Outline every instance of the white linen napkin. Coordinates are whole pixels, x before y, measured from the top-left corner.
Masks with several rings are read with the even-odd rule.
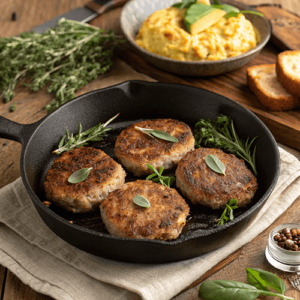
[[[36,211],[26,191],[20,178],[0,190],[0,264],[8,268],[33,289],[39,292],[60,300],[71,300],[128,299],[135,300],[139,299],[156,300],[170,299],[201,276],[219,262],[251,240],[273,223],[300,195],[300,163],[297,158],[280,147],[281,168],[279,180],[271,196],[247,230],[247,235],[242,234],[224,247],[214,252],[204,256],[181,262],[157,265],[132,264],[113,261],[101,258],[96,258],[77,249],[68,244],[55,235],[43,222]],[[299,152],[294,151],[296,155],[300,157]]]

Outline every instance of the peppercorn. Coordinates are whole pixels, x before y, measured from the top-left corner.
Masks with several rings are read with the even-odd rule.
[[[290,229],[286,228],[285,227],[282,231],[283,234],[286,235],[290,233]]]

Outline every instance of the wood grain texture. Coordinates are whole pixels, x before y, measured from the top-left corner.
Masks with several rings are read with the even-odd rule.
[[[231,98],[242,98],[244,102],[247,95],[251,100],[251,107],[268,126],[273,129],[279,141],[285,141],[288,136],[287,145],[299,140],[299,115],[297,111],[288,113],[285,121],[288,125],[282,123],[280,113],[272,113],[272,119],[269,118],[269,112],[262,110],[260,105],[254,96],[250,94],[245,81],[245,68],[241,69],[239,73],[230,73],[226,76],[220,76],[210,79],[181,78],[161,71],[140,61],[142,60],[126,48],[123,57],[140,72],[144,72],[162,82],[173,82],[202,87],[221,93]],[[197,285],[208,278],[213,279],[226,279],[246,281],[244,267],[248,266],[257,267],[267,270],[276,271],[271,269],[264,259],[263,251],[268,233],[277,223],[279,224],[290,221],[300,222],[296,217],[300,204],[299,200],[271,227],[247,245],[230,256],[200,278],[184,292],[174,299],[178,300],[197,299]],[[70,10],[89,2],[89,0],[55,0],[43,2],[36,0],[13,0],[9,1],[0,1],[0,23],[0,36],[7,37],[28,30]],[[46,114],[44,106],[51,101],[52,97],[46,93],[44,89],[37,93],[33,93],[19,85],[16,91],[15,101],[18,109],[13,114],[9,112],[10,103],[0,103],[0,114],[12,120],[22,123],[31,123],[37,121]],[[0,188],[20,177],[19,164],[19,159],[21,147],[18,143],[0,139]],[[3,285],[5,287],[3,300],[17,299],[32,300],[30,299],[43,300],[52,298],[37,293],[29,287],[25,285],[14,275],[8,271],[7,278],[4,284],[5,268],[0,266],[0,292]],[[122,61],[117,60],[112,70],[78,91],[77,95],[109,85],[109,77],[111,76],[122,82],[128,74],[128,70]],[[113,29],[117,33],[121,33],[118,18],[121,9],[117,9],[91,22],[105,29]],[[248,5],[266,3],[281,4],[285,8],[300,15],[300,0],[240,0]],[[267,62],[271,63],[275,61],[278,50],[272,46],[268,46],[263,53],[248,65],[259,64]],[[288,295],[300,300],[299,292],[291,289],[291,284],[289,288]],[[143,75],[135,73],[130,79],[144,79]],[[17,15],[17,21],[11,21],[11,15],[15,11]],[[235,94],[232,97],[232,92],[227,92],[234,82],[233,90]],[[278,274],[283,278],[287,275]],[[244,105],[250,105],[246,101]]]

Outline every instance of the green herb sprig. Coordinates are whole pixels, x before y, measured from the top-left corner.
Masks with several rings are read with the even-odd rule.
[[[146,128],[142,128],[137,126],[133,127],[137,130],[142,132],[153,138],[157,138],[168,141],[176,143],[178,142],[178,139],[171,135],[166,132],[163,131]]]
[[[150,175],[145,179],[147,180],[151,180],[154,182],[159,183],[164,186],[169,187],[175,182],[176,178],[173,176],[169,177],[165,176],[162,176],[163,170],[164,170],[163,167],[160,167],[159,173],[153,166],[149,164],[147,164],[147,165],[150,170],[154,172],[154,173]],[[156,177],[158,178],[155,178]]]
[[[266,271],[258,269],[251,268],[247,268],[248,280],[248,284],[235,281],[223,280],[207,281],[201,284],[198,295],[201,298],[205,300],[229,300],[233,299],[246,300],[253,300],[257,298],[261,295],[268,296],[274,296],[282,299],[293,300],[295,299],[284,295],[286,287],[283,281],[276,275]],[[275,293],[270,291],[269,287],[270,287],[282,294]]]
[[[114,120],[119,115],[119,113],[102,125],[101,123],[100,123],[84,132],[82,132],[82,126],[80,122],[79,123],[79,128],[78,133],[75,137],[73,133],[70,136],[68,129],[66,129],[66,135],[62,137],[58,145],[58,149],[52,152],[58,154],[60,154],[66,151],[69,151],[79,147],[81,147],[88,144],[87,142],[95,142],[103,140],[104,135],[105,136],[107,131],[111,130],[113,128],[106,128],[106,126]],[[66,144],[65,142],[65,138],[67,138]]]
[[[30,32],[21,33],[19,37],[0,38],[0,90],[5,102],[12,100],[17,82],[24,77],[30,77],[32,80],[28,87],[33,91],[38,91],[45,85],[50,84],[47,91],[54,94],[55,98],[51,103],[46,106],[48,112],[52,111],[64,103],[75,97],[75,91],[95,79],[100,74],[104,73],[112,67],[112,53],[119,40],[111,31],[105,32],[101,29],[90,25],[62,18],[58,23],[56,28],[52,28],[41,34]]]
[[[94,167],[89,167],[91,168],[84,168],[79,170],[75,172],[68,178],[68,182],[73,184],[85,181],[87,178],[90,172],[93,168]]]
[[[218,220],[218,225],[222,225],[227,222],[232,221],[234,219],[233,210],[239,207],[236,205],[238,204],[238,200],[236,199],[231,199],[226,205],[226,207],[223,212],[221,216],[219,222]]]
[[[257,137],[254,138],[250,141],[248,137],[246,141],[241,140],[238,136],[235,129],[233,121],[230,117],[221,115],[214,121],[202,119],[195,125],[195,145],[199,147],[203,146],[215,148],[219,148],[234,154],[245,160],[251,167],[253,171],[255,176],[257,176],[257,172],[255,164],[255,157],[256,147],[251,150],[253,144]]]
[[[141,207],[148,208],[150,208],[150,204],[148,200],[144,197],[140,195],[136,195],[133,199],[133,202],[137,205]]]

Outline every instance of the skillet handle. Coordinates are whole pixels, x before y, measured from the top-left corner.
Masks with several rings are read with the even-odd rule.
[[[20,124],[10,120],[2,116],[0,116],[0,138],[3,138],[19,142],[23,145],[27,143],[32,134],[42,120],[38,121],[38,122],[26,125]]]

